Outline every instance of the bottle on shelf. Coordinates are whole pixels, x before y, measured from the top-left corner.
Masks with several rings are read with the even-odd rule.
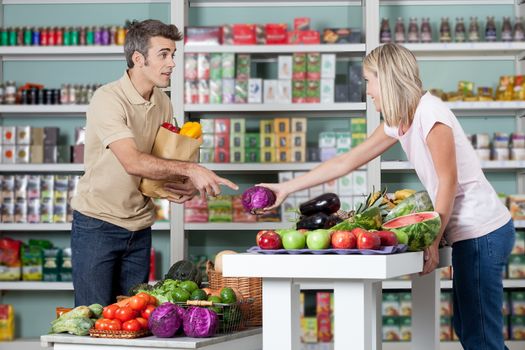
[[[389,19],[387,18],[383,18],[381,22],[380,33],[380,42],[383,43],[390,43],[392,40],[392,36],[389,23]]]
[[[395,27],[395,32],[394,37],[395,43],[402,43],[406,42],[405,28],[404,21],[402,17],[398,17]]]
[[[516,17],[515,22],[513,34],[513,41],[519,41],[517,42],[525,41],[525,31],[522,20],[522,17]]]
[[[408,28],[408,33],[407,37],[409,43],[418,43],[420,40],[419,30],[417,20],[417,18],[411,16]]]
[[[452,40],[451,31],[448,17],[442,17],[441,21],[440,30],[440,37],[439,41],[443,43],[450,43]]]
[[[478,20],[476,16],[471,16],[473,17],[470,17],[469,31],[468,36],[468,41],[473,42],[479,42],[480,40],[479,29]]]
[[[509,42],[513,40],[513,33],[511,21],[509,16],[504,16],[503,19],[501,30],[501,40],[504,42]]]
[[[494,42],[497,40],[496,27],[494,16],[488,16],[487,19],[485,31],[485,41],[490,42]]]
[[[421,28],[421,42],[424,43],[431,43],[432,41],[432,29],[430,23],[430,19],[427,17],[422,19]]]
[[[7,81],[5,87],[4,100],[5,104],[12,105],[16,103],[16,86],[14,81]]]

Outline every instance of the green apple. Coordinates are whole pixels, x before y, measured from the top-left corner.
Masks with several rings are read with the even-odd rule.
[[[296,230],[291,230],[286,232],[285,232],[282,237],[282,243],[284,248],[287,249],[301,249],[305,248],[306,238],[304,234]]]
[[[309,232],[307,236],[306,243],[308,248],[314,250],[326,249],[330,247],[331,237],[331,233],[329,230],[320,229]]]
[[[408,237],[407,233],[399,230],[393,229],[392,230],[395,234],[397,238],[398,242],[398,243],[403,244],[408,244]]]

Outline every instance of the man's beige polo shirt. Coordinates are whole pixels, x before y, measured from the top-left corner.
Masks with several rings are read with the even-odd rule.
[[[72,207],[81,213],[125,228],[131,231],[137,231],[151,226],[155,219],[154,205],[150,198],[143,196],[139,190],[140,177],[129,175],[108,146],[113,142],[126,138],[133,138],[139,151],[150,154],[159,126],[166,121],[171,121],[173,113],[170,101],[166,94],[156,87],[149,101],[145,100],[134,87],[126,71],[120,80],[105,85],[96,91],[88,108],[87,115],[85,151],[85,173],[78,183],[77,192],[72,201]]]

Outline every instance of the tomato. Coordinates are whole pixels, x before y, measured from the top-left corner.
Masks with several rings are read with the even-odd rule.
[[[117,309],[115,313],[115,318],[123,322],[129,321],[137,316],[137,312],[134,310],[129,306],[125,306]]]
[[[120,307],[116,304],[112,304],[103,308],[103,317],[107,319],[114,319],[115,317],[115,313],[118,309]]]
[[[109,330],[109,324],[111,321],[111,320],[104,318],[99,318],[95,323],[95,329],[100,330]]]
[[[155,296],[151,295],[149,296],[150,298],[149,304],[151,305],[158,306],[158,300]]]
[[[123,323],[122,328],[123,330],[128,331],[138,331],[142,329],[141,323],[135,319],[133,319]]]
[[[117,319],[113,319],[115,320],[109,320],[108,329],[111,330],[120,330],[122,329],[122,325],[120,321]]]
[[[151,314],[156,307],[153,305],[148,305],[145,310],[143,310],[141,314],[143,318],[148,319]]]
[[[146,330],[147,328],[148,330],[148,320],[142,317],[138,317],[134,320],[137,320],[141,325],[142,329]]]
[[[137,296],[133,296],[130,301],[129,305],[132,309],[137,311],[141,311],[146,308],[147,305],[149,300],[147,301],[145,298]]]

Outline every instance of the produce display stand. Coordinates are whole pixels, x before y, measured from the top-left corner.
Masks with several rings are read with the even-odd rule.
[[[296,350],[300,349],[299,304],[300,284],[318,284],[334,289],[334,350],[382,350],[381,281],[413,273],[412,278],[412,349],[438,350],[439,346],[440,275],[438,270],[424,276],[418,276],[423,267],[423,251],[389,255],[319,255],[263,254],[251,253],[227,255],[223,257],[223,277],[261,277],[263,294],[263,350]],[[451,262],[451,247],[440,249],[440,267],[450,266]]]
[[[229,350],[233,349],[254,350],[260,350],[262,347],[262,341],[261,328],[255,328],[230,334],[207,338],[191,338],[185,337],[163,338],[159,338],[152,336],[142,338],[126,339],[95,338],[87,336],[77,336],[65,334],[57,334],[41,336],[41,346],[51,348],[54,350],[152,350],[161,349],[171,350],[192,349],[215,350]]]

